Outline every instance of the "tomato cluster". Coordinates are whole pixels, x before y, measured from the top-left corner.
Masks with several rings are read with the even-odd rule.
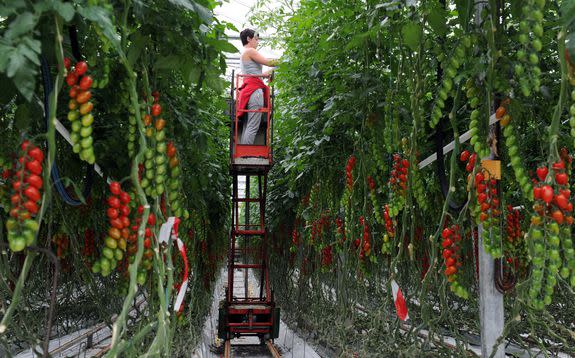
[[[531,286],[529,292],[532,302],[532,306],[537,309],[542,309],[551,302],[558,275],[565,279],[570,279],[571,286],[575,288],[575,254],[571,234],[571,227],[574,220],[572,216],[573,206],[570,200],[569,177],[566,171],[565,163],[562,159],[551,164],[552,173],[547,166],[537,167],[537,176],[540,182],[532,189],[535,200],[533,207],[535,211],[531,218],[530,230],[528,234],[530,255],[532,260]]]
[[[42,191],[43,183],[42,176],[44,155],[41,149],[33,145],[29,141],[25,140],[20,147],[22,153],[13,172],[12,181],[12,188],[10,200],[11,204],[11,209],[9,213],[10,218],[6,222],[9,246],[12,251],[18,252],[31,245],[35,242],[36,234],[39,228],[38,223],[33,219],[39,211],[39,204],[42,198]]]
[[[94,264],[92,268],[94,273],[100,273],[104,276],[108,276],[111,272],[124,257],[124,252],[126,251],[130,233],[130,206],[131,198],[129,194],[121,189],[121,185],[117,182],[111,182],[109,188],[112,195],[107,198],[108,208],[106,212],[110,226],[108,233],[104,241],[105,245],[102,249],[100,258]]]
[[[149,108],[150,113],[143,112],[142,116],[145,128],[145,133],[149,140],[150,147],[146,148],[144,164],[145,170],[145,174],[141,181],[141,185],[147,195],[153,197],[159,196],[163,194],[165,190],[167,167],[166,165],[167,159],[166,153],[167,147],[165,140],[165,132],[164,128],[166,123],[164,119],[160,117],[162,110],[162,106],[158,103],[159,95],[154,97],[154,103]]]
[[[145,283],[147,276],[147,271],[150,271],[152,267],[153,249],[152,247],[154,236],[152,229],[155,228],[157,221],[156,217],[154,213],[150,213],[146,222],[146,226],[144,236],[144,246],[143,259],[137,277],[137,281],[141,286]],[[129,259],[131,264],[136,256],[134,256],[137,251],[137,234],[134,234],[129,241],[128,247]],[[132,227],[132,231],[136,233],[141,223],[141,217],[143,213],[143,206],[138,206],[138,214],[135,225]]]
[[[93,230],[91,229],[86,229],[84,233],[84,241],[81,253],[84,259],[84,262],[90,266],[91,266],[90,261],[91,263],[92,258],[95,254],[96,250],[95,249],[95,235]]]
[[[499,107],[496,113],[503,113],[500,122],[503,127],[503,134],[505,138],[505,144],[507,148],[511,165],[514,171],[515,176],[523,193],[523,195],[533,201],[532,192],[532,185],[524,167],[520,156],[516,137],[514,134],[514,127],[512,123],[510,123],[510,116],[506,112],[505,107]]]
[[[327,268],[331,266],[333,262],[333,252],[332,247],[333,246],[330,245],[323,247],[321,251],[321,263],[322,267]]]
[[[469,295],[468,291],[460,284],[458,283],[457,278],[462,266],[460,250],[460,242],[461,240],[460,229],[458,225],[452,225],[443,229],[442,236],[443,239],[442,244],[443,250],[442,255],[446,268],[444,273],[451,284],[449,289],[456,295],[462,298],[467,299]]]
[[[355,240],[355,244],[356,248],[360,247],[360,251],[359,256],[360,260],[364,260],[364,258],[370,256],[371,252],[371,235],[369,227],[367,220],[365,220],[364,216],[359,216],[359,222],[363,230],[362,237],[360,240],[359,238]]]
[[[472,109],[470,116],[469,128],[471,136],[470,143],[473,147],[475,153],[476,153],[481,157],[486,157],[489,153],[489,149],[484,144],[484,140],[482,136],[486,134],[488,119],[485,111],[481,107],[480,97],[482,97],[478,87],[474,80],[470,78],[466,84],[467,91],[466,94],[470,108]]]
[[[524,18],[519,24],[519,30],[518,41],[522,47],[516,52],[516,57],[519,62],[514,68],[515,74],[522,94],[526,97],[531,95],[532,90],[539,91],[541,70],[539,67],[539,57],[538,53],[542,50],[543,26],[543,12],[546,0],[535,0],[533,1],[526,1],[522,7],[522,11]]]
[[[390,213],[389,206],[385,204],[384,212],[384,216],[386,232],[383,236],[382,253],[385,254],[391,254],[392,244],[391,239],[395,238],[395,227],[392,219]]]
[[[353,171],[355,167],[356,163],[356,157],[352,154],[348,159],[346,166],[346,184],[347,188],[351,191],[353,190]]]
[[[444,72],[442,83],[437,95],[431,115],[431,120],[430,125],[432,129],[436,126],[443,115],[443,111],[445,107],[445,102],[449,97],[454,95],[453,85],[455,77],[457,76],[457,71],[465,59],[466,48],[471,47],[472,42],[469,37],[465,36],[455,50],[452,56],[443,57],[442,60],[441,65]]]
[[[56,233],[52,238],[52,242],[56,248],[56,256],[60,259],[61,259],[65,258],[69,251],[69,239],[67,235],[63,233]]]
[[[187,210],[183,208],[181,192],[181,183],[180,179],[181,173],[181,169],[179,164],[179,160],[177,156],[177,150],[173,142],[168,142],[166,153],[168,158],[169,172],[169,177],[167,185],[168,187],[168,197],[171,210],[175,216],[180,217],[188,218],[189,214]]]
[[[507,210],[508,212],[506,216],[506,238],[509,243],[514,246],[517,245],[522,236],[521,223],[521,216],[519,210],[514,209],[511,205],[507,205]]]
[[[501,212],[500,207],[500,201],[497,186],[497,180],[488,177],[489,174],[481,171],[476,173],[474,182],[476,190],[476,198],[479,211],[479,222],[482,223],[485,230],[484,241],[483,241],[485,250],[495,258],[502,257],[501,236],[499,228],[499,224]]]
[[[336,235],[337,242],[341,245],[346,241],[346,236],[345,229],[343,221],[340,217],[337,217],[335,221],[337,230]]]
[[[92,96],[90,89],[94,80],[87,73],[88,65],[83,61],[77,62],[72,70],[71,65],[71,61],[67,58],[65,62],[67,73],[66,82],[70,88],[68,93],[70,98],[68,106],[69,110],[67,118],[71,123],[71,132],[70,136],[73,146],[73,151],[79,154],[81,159],[91,164],[95,164],[95,156],[93,148],[93,139],[92,135],[94,118],[92,112],[94,105],[90,100]]]
[[[405,203],[405,198],[407,186],[409,165],[409,161],[403,158],[398,152],[393,155],[393,164],[389,182],[390,188],[393,194],[393,198],[390,202],[389,207],[389,214],[393,217],[397,216],[399,212],[403,207]]]

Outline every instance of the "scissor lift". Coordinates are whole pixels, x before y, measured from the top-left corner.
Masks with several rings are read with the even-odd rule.
[[[246,336],[258,336],[261,344],[267,343],[274,357],[279,355],[273,344],[273,339],[279,336],[280,309],[276,307],[269,281],[267,253],[267,244],[268,234],[265,222],[265,204],[268,173],[273,164],[272,149],[273,88],[266,93],[265,107],[257,110],[249,110],[237,107],[240,84],[245,77],[269,78],[269,76],[233,75],[229,113],[231,118],[230,143],[230,174],[233,180],[232,195],[232,225],[229,235],[228,266],[228,282],[225,299],[220,302],[218,330],[219,337],[225,341],[225,356],[229,356],[231,339]],[[262,120],[254,144],[250,145],[239,144],[239,140],[244,123],[241,116],[250,112],[262,112]],[[243,196],[239,190],[239,178],[245,176],[246,189]],[[250,179],[257,179],[257,193],[250,193]],[[256,218],[250,218],[250,208],[253,204],[257,207]],[[255,280],[259,285],[251,285]],[[241,216],[243,208],[245,214]]]

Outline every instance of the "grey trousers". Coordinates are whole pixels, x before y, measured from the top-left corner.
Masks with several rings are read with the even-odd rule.
[[[240,144],[253,144],[257,133],[259,129],[263,113],[257,112],[247,112],[247,120],[244,124],[241,137]],[[251,94],[248,104],[248,110],[254,110],[261,109],[264,105],[263,89],[258,89]]]

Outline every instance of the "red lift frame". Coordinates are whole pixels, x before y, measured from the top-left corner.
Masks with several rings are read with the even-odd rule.
[[[218,323],[219,337],[228,341],[237,336],[259,336],[263,342],[277,338],[279,331],[279,308],[275,307],[272,291],[270,287],[267,260],[267,232],[265,224],[265,205],[267,181],[267,174],[272,165],[272,143],[273,95],[269,87],[265,94],[265,107],[257,110],[249,110],[238,107],[241,79],[248,77],[270,78],[269,75],[232,75],[232,98],[230,115],[232,122],[230,138],[230,173],[233,179],[232,198],[232,217],[228,256],[228,285],[226,291],[226,297],[220,308],[219,325]],[[239,145],[239,120],[242,115],[251,112],[261,113],[265,118],[260,125],[266,125],[265,145]],[[246,286],[245,293],[234,291],[234,273],[238,270],[245,270],[245,276],[249,269],[260,270],[260,286],[259,295],[250,295]],[[259,223],[251,224],[247,214],[244,223],[240,223],[240,203],[259,205]],[[249,177],[258,179],[258,190],[257,197],[250,197],[249,184]],[[246,196],[240,197],[238,187],[238,177],[246,175]],[[259,247],[237,247],[236,241],[253,238]],[[247,257],[256,262],[246,262]],[[244,160],[257,157],[256,161]]]

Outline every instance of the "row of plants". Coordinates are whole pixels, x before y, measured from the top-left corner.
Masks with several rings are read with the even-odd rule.
[[[224,86],[225,52],[233,49],[222,34],[230,26],[213,18],[214,1],[163,1],[145,2],[95,0],[66,2],[58,1],[15,1],[0,7],[0,125],[3,135],[0,152],[3,174],[0,183],[0,243],[7,245],[0,256],[1,288],[0,352],[10,354],[41,345],[47,329],[46,320],[38,319],[54,311],[52,335],[62,336],[104,321],[114,326],[108,356],[157,355],[180,355],[194,348],[200,338],[202,320],[210,308],[211,287],[224,255],[229,198],[224,194],[231,184],[225,174],[227,166]],[[186,245],[186,261],[181,258],[174,241],[160,242],[160,228],[172,215],[181,219],[175,233]],[[173,302],[184,277],[184,260],[189,264],[190,276],[185,304],[174,312]],[[71,147],[56,131],[56,120],[70,132]],[[53,309],[47,301],[53,277],[58,278]],[[139,302],[144,301],[143,309],[136,313],[137,320],[128,319]],[[92,165],[98,164],[103,177],[93,172]],[[55,255],[59,268],[52,262]]]
[[[273,274],[276,294],[294,324],[311,331],[338,354],[368,356],[374,351],[391,354],[463,354],[470,335],[479,335],[478,253],[480,246],[497,262],[496,285],[505,295],[505,324],[503,337],[520,346],[574,354],[572,327],[574,284],[571,183],[573,144],[571,112],[575,43],[575,8],[570,1],[488,1],[362,2],[305,0],[296,9],[285,3],[276,12],[256,11],[253,20],[261,26],[279,29],[272,42],[285,50],[274,84],[278,88],[275,145],[276,166],[272,170],[267,211],[274,237]],[[410,319],[407,327],[397,323],[390,282],[396,281],[406,297]],[[434,344],[432,338],[418,339],[421,330],[455,337],[456,348]],[[437,152],[437,162],[420,168],[420,162]],[[445,155],[437,150],[453,140],[455,148]],[[500,175],[492,164],[483,161],[490,156],[500,162]],[[460,144],[460,136],[469,130],[470,140]]]

